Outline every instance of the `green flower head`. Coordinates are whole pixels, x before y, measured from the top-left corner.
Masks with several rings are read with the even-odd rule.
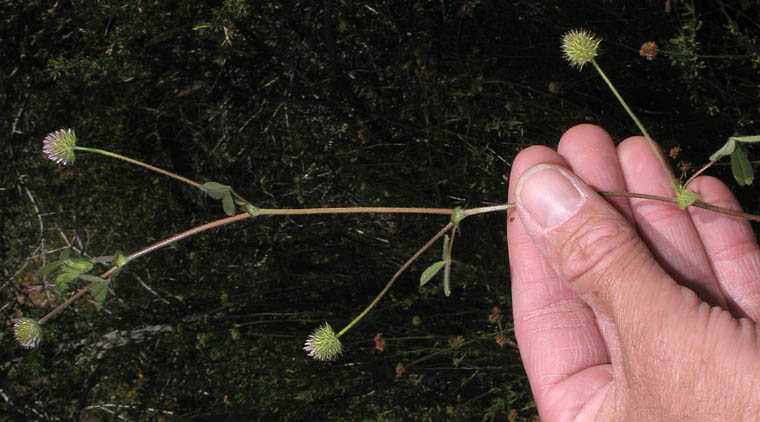
[[[14,333],[16,339],[23,348],[34,348],[40,343],[42,336],[42,329],[38,322],[29,318],[19,318],[14,325]]]
[[[61,129],[47,135],[43,141],[43,152],[46,154],[47,158],[59,164],[67,165],[74,162],[75,156],[74,150],[76,146],[76,136],[72,129]]]
[[[304,348],[308,353],[309,356],[319,360],[332,360],[338,356],[341,352],[342,347],[341,343],[336,334],[328,323],[324,323],[308,337]]]
[[[597,55],[597,51],[601,40],[595,37],[595,35],[585,30],[579,29],[574,29],[564,34],[562,40],[562,48],[565,58],[569,61],[571,65],[577,67],[580,71],[584,64],[592,61]]]

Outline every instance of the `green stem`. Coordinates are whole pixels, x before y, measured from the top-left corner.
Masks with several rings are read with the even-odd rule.
[[[594,67],[611,90],[622,106],[632,119],[648,142],[662,166],[664,170],[671,180],[671,184],[676,194],[679,192],[680,185],[680,181],[675,175],[666,159],[649,134],[641,122],[619,93],[594,58],[590,61]]]
[[[76,146],[75,149],[90,152],[96,153],[123,160],[130,163],[137,165],[156,172],[176,179],[193,186],[199,189],[203,190],[201,184],[176,174],[128,157],[108,151],[95,148]]]
[[[374,299],[362,312],[337,334],[337,338],[341,336],[351,328],[367,314],[389,290],[398,278],[406,269],[412,263],[437,240],[453,227],[453,224],[450,222],[442,229],[422,247],[408,260],[401,266],[379,294]]]

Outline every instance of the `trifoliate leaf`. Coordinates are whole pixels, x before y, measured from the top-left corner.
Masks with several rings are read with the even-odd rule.
[[[75,271],[61,271],[56,277],[56,283],[57,289],[60,282],[63,286],[63,290],[59,289],[61,291],[65,290],[65,286],[72,281],[78,278],[82,274]]]
[[[231,194],[229,191],[223,196],[222,201],[223,209],[226,215],[231,216],[235,214],[236,208]]]
[[[95,259],[89,259],[72,258],[63,262],[64,266],[63,271],[77,271],[81,273],[85,273],[90,271],[93,267],[95,263]]]
[[[735,149],[736,145],[735,137],[730,137],[724,145],[718,150],[709,157],[709,159],[712,163],[716,161],[723,157],[731,155]]]
[[[438,261],[428,267],[422,274],[420,278],[420,287],[424,286],[427,283],[435,276],[446,263],[448,261]]]
[[[108,281],[98,276],[86,274],[83,274],[78,277],[81,279],[87,281],[101,283],[105,283]]]
[[[37,275],[41,277],[47,275],[60,266],[64,263],[66,259],[62,259],[50,263],[45,266],[37,272]]]
[[[59,293],[63,293],[67,290],[68,286],[68,282],[64,281],[56,280],[55,287],[56,289]]]
[[[742,148],[737,144],[735,149],[731,155],[731,164],[732,172],[737,182],[742,186],[746,186],[752,184],[754,177],[752,166]]]
[[[231,186],[221,184],[216,182],[207,182],[202,185],[202,187],[207,193],[210,197],[217,200],[222,199],[225,195],[227,193],[231,190]]]
[[[729,137],[727,141],[720,149],[710,156],[710,161],[712,162],[716,161],[721,158],[727,156],[732,155],[735,150],[737,143],[755,143],[760,142],[760,135],[755,135],[753,136],[735,136]]]
[[[54,270],[62,265],[69,260],[70,252],[67,248],[66,250],[62,251],[59,257],[60,259],[52,262],[48,264],[37,272],[38,276],[44,276],[50,273]]]
[[[104,302],[107,295],[108,289],[110,283],[105,281],[103,282],[99,282],[94,285],[91,289],[91,293],[94,299],[97,304],[97,308],[99,311],[102,307]]]

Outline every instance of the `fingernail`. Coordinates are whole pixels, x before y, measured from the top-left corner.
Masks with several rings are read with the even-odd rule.
[[[546,228],[554,228],[564,223],[579,209],[584,197],[568,177],[555,167],[545,164],[541,164],[530,169],[523,174],[518,183],[516,190],[518,205],[535,219],[537,223]]]

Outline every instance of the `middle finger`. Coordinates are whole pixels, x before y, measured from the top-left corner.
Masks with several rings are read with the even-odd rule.
[[[630,203],[636,225],[640,234],[660,264],[679,283],[693,290],[704,300],[711,304],[726,307],[726,301],[721,292],[696,229],[688,213],[679,209],[676,204],[661,201],[630,198]],[[645,138],[639,136],[626,139],[618,147],[618,155],[628,191],[670,197],[674,196],[671,181]]]

